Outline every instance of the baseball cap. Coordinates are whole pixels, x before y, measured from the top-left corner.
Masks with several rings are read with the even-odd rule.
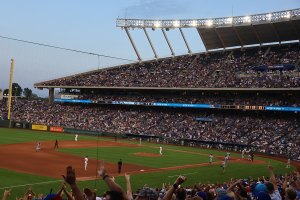
[[[149,200],[156,200],[158,199],[158,195],[156,191],[153,189],[146,187],[148,188],[144,188],[141,190],[140,191],[138,195],[140,197],[149,197]]]
[[[224,196],[226,195],[226,190],[221,188],[217,188],[216,190],[218,197],[218,199],[220,199]]]
[[[271,198],[268,193],[267,193],[263,191],[262,191],[258,193],[257,196],[257,200],[271,200]]]
[[[260,183],[256,185],[255,188],[253,192],[254,196],[256,196],[256,198],[259,193],[260,192],[266,192],[267,190],[267,188],[265,184]]]

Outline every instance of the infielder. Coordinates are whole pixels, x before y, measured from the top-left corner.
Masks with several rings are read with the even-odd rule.
[[[212,164],[213,159],[213,155],[211,153],[209,156],[209,164]]]
[[[76,134],[75,136],[75,140],[77,143],[78,139],[78,134]]]
[[[41,149],[41,145],[40,142],[36,142],[36,152],[37,152]]]
[[[88,156],[87,155],[84,159],[84,166],[86,172],[87,170],[88,160]]]
[[[242,152],[242,159],[244,159],[245,154],[246,150],[247,149],[243,149]]]
[[[161,146],[160,148],[160,152],[159,152],[161,156],[163,155],[162,152],[163,148]]]
[[[290,157],[287,161],[287,163],[286,168],[290,168]]]

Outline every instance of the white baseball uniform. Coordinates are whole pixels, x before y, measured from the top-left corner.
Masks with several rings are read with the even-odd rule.
[[[85,157],[84,161],[84,165],[85,171],[87,171],[88,159],[88,157]]]

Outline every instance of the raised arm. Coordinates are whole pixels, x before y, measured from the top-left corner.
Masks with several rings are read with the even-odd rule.
[[[184,182],[185,182],[187,178],[183,176],[179,176],[176,180],[173,185],[167,192],[163,198],[163,200],[171,200],[173,193],[175,192],[179,185],[180,185]]]
[[[274,168],[270,165],[269,167],[268,165],[268,169],[270,174],[270,179],[269,179],[272,184],[274,185],[274,189],[277,190],[278,188],[277,183],[276,185],[276,180],[275,175],[273,169]]]
[[[66,176],[62,175],[66,183],[67,182],[69,184],[73,192],[74,196],[76,200],[84,200],[83,194],[81,192],[76,183],[76,180],[75,169],[74,169],[70,166],[68,166],[66,170]]]
[[[128,199],[133,199],[132,192],[131,184],[130,179],[130,175],[126,173],[125,172],[125,176],[127,191],[127,195]]]
[[[11,190],[4,190],[4,191],[3,195],[2,200],[7,200],[11,194]]]
[[[109,190],[114,191],[116,191],[122,193],[124,198],[127,199],[128,199],[128,198],[126,194],[123,190],[118,184],[114,182],[113,178],[108,175],[103,165],[100,170],[98,172],[99,176],[102,177],[102,178],[106,183],[109,189]]]

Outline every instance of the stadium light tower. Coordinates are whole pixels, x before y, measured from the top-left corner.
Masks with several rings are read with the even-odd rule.
[[[142,60],[138,51],[129,32],[129,28],[136,29],[143,29],[149,43],[156,59],[158,58],[155,48],[146,29],[161,29],[164,37],[169,47],[172,56],[176,55],[165,31],[170,30],[179,29],[181,35],[187,48],[189,54],[192,52],[187,41],[182,29],[185,28],[196,28],[205,47],[206,51],[214,49],[237,46],[252,45],[274,42],[288,41],[295,40],[300,40],[300,8],[295,9],[261,14],[230,17],[226,17],[205,19],[161,20],[145,19],[126,19],[118,18],[116,21],[116,26],[125,30],[140,62]],[[285,30],[288,26],[289,30]]]

